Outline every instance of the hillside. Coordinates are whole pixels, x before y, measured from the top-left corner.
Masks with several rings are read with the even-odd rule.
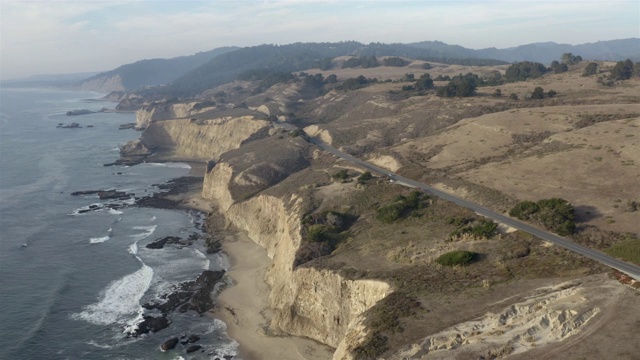
[[[562,44],[551,42],[528,44],[504,49],[490,48],[476,50],[454,45],[450,45],[436,41],[428,41],[409,44],[416,47],[433,50],[450,57],[461,58],[474,58],[502,60],[510,63],[521,61],[534,61],[547,64],[560,58],[563,53],[579,54],[585,59],[607,61],[620,61],[628,58],[636,61],[640,61],[640,38],[631,38],[615,40],[601,41],[576,45]]]
[[[470,66],[405,59],[404,66],[342,67],[351,56],[335,57],[327,70],[313,69],[277,78],[273,83],[257,78],[223,84],[202,93],[204,99],[153,103],[138,112],[142,143],[154,152],[151,161],[192,159],[207,164],[201,196],[217,205],[219,215],[211,214],[210,227],[223,222],[247,235],[241,251],[236,239],[222,245],[241,266],[252,266],[244,256],[251,241],[267,252],[258,277],[252,272],[250,284],[241,282],[220,299],[217,315],[224,319],[243,352],[263,358],[296,358],[267,344],[285,344],[290,335],[313,339],[332,348],[334,359],[467,359],[512,357],[544,359],[548,353],[561,360],[610,354],[619,359],[633,359],[638,318],[637,289],[621,284],[604,265],[487,219],[447,201],[403,187],[382,174],[368,174],[361,168],[318,149],[305,139],[314,136],[339,149],[404,176],[423,182],[505,214],[522,201],[538,204],[566,201],[573,226],[566,237],[578,243],[637,263],[639,171],[640,83],[637,75],[625,80],[608,80],[616,63],[598,61],[596,74],[583,77],[588,61],[569,65],[565,73],[548,72],[523,81],[503,82],[510,65]],[[434,80],[435,87],[418,88],[419,81],[471,73],[479,75],[474,96],[446,97],[438,91],[450,85],[447,80]],[[332,356],[307,344],[303,352],[314,352],[321,360]],[[547,218],[556,221],[561,214],[546,209]],[[545,228],[550,223],[532,217],[533,224]],[[533,97],[537,86],[545,90],[541,99]],[[300,65],[313,59],[300,56]],[[616,329],[616,339],[605,334]],[[262,301],[245,302],[260,296]]]
[[[220,55],[238,49],[235,47],[224,47],[187,56],[183,56],[167,59],[147,59],[124,65],[112,70],[100,73],[85,79],[76,86],[83,90],[92,90],[105,92],[118,91],[131,91],[140,89],[146,87],[167,84],[172,82],[180,76]]]

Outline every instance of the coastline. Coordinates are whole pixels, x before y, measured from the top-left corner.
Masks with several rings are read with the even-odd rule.
[[[270,287],[264,280],[264,275],[271,261],[267,254],[266,250],[251,240],[245,232],[233,231],[228,234],[222,242],[222,250],[229,258],[230,267],[227,273],[234,283],[227,287],[217,296],[215,308],[207,313],[208,318],[221,320],[226,324],[228,336],[239,343],[238,357],[245,360],[277,359],[286,360],[324,360],[331,359],[335,349],[310,339],[283,334],[269,333],[268,328],[272,314],[269,308]],[[182,207],[207,213],[216,211],[215,202],[201,197],[202,186],[196,186],[183,194],[175,195]],[[204,164],[197,166],[193,163],[189,163],[192,167],[189,176],[203,176]]]
[[[270,262],[265,249],[253,242],[245,233],[238,232],[227,237],[223,243],[223,252],[228,255],[230,262],[230,269],[228,274],[233,280],[233,284],[220,293],[213,313],[214,317],[222,320],[227,326],[227,334],[239,343],[239,357],[246,360],[272,359],[293,360],[305,359],[310,360],[322,360],[331,359],[334,349],[309,339],[283,334],[267,334],[271,315],[269,308],[269,298],[271,290],[264,280],[264,274]]]

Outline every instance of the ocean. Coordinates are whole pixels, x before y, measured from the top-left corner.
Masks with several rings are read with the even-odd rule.
[[[154,185],[189,173],[189,166],[181,163],[141,164],[131,167],[102,165],[118,159],[119,146],[140,136],[135,130],[118,130],[119,124],[135,122],[133,113],[98,113],[70,117],[65,115],[68,110],[114,108],[114,103],[86,100],[100,98],[102,94],[54,89],[12,88],[4,87],[0,89],[0,359],[213,359],[236,354],[237,343],[226,336],[224,323],[209,316],[201,316],[192,311],[170,314],[171,325],[166,329],[138,337],[127,337],[126,330],[136,326],[142,315],[153,311],[143,309],[141,305],[171,291],[179,283],[194,279],[205,270],[219,270],[228,266],[223,254],[206,254],[202,240],[186,247],[166,246],[162,249],[148,249],[144,245],[166,236],[186,237],[201,231],[197,225],[202,220],[196,212],[134,207],[131,200],[100,200],[97,195],[71,196],[72,191],[114,189],[145,196],[160,190]],[[184,345],[179,345],[172,351],[162,353],[158,347],[166,338],[199,335],[201,350],[188,354]],[[55,127],[60,123],[78,122],[82,128],[68,129]],[[111,208],[102,206],[115,201],[118,206]]]

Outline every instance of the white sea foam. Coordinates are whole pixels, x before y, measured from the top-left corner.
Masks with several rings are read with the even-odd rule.
[[[153,270],[148,266],[143,263],[141,268],[135,272],[110,283],[104,291],[99,302],[86,306],[83,311],[72,315],[73,318],[82,320],[99,325],[106,325],[124,321],[128,317],[134,314],[139,314],[142,310],[139,302],[144,294],[150,286],[153,275]]]
[[[183,163],[167,163],[166,166],[170,168],[176,168],[191,169],[191,166],[187,164]]]
[[[148,237],[154,233],[157,227],[157,225],[153,225],[149,226],[136,226],[132,228],[135,230],[143,230],[143,232],[138,234],[130,235],[130,237],[134,239],[136,243],[139,241]]]
[[[126,200],[123,200],[122,203],[124,204],[131,205],[135,204],[135,198],[130,198]]]
[[[137,241],[132,244],[131,244],[129,248],[129,252],[134,255],[137,255],[138,251],[138,248]]]
[[[194,249],[195,252],[197,257],[201,258],[203,261],[204,259],[203,264],[202,266],[203,270],[209,270],[210,266],[210,261],[206,256],[205,254],[200,251],[196,249]]]
[[[144,164],[151,166],[163,167],[167,167],[167,165],[163,163],[158,163],[148,162]]]
[[[113,348],[113,346],[104,344],[98,344],[96,341],[92,340],[88,341],[90,342],[86,342],[86,344],[94,346],[100,348],[104,349],[108,349]]]
[[[102,210],[103,208],[103,204],[101,203],[94,203],[83,207],[81,207],[68,214],[73,216],[80,215],[87,212],[87,210],[96,211]],[[94,208],[93,209],[90,207],[94,206]],[[81,211],[86,211],[82,213],[81,212]]]
[[[110,239],[110,236],[106,236],[102,237],[98,237],[90,238],[89,241],[91,244],[102,243]]]
[[[117,210],[110,208],[109,208],[108,212],[111,214],[115,215],[119,215],[123,213],[122,211]]]
[[[150,221],[155,221],[157,219],[156,216],[152,216],[149,220]]]

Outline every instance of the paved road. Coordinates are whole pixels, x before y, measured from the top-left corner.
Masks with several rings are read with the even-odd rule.
[[[634,265],[609,256],[596,250],[592,249],[576,244],[571,241],[549,232],[540,229],[491,210],[487,208],[457,197],[424,184],[401,176],[361,160],[350,155],[342,152],[324,143],[320,140],[316,138],[311,138],[310,141],[317,146],[339,157],[351,162],[359,165],[373,172],[379,173],[386,176],[402,185],[417,188],[471,210],[481,215],[548,241],[589,258],[627,274],[635,279],[640,281],[640,266]]]

